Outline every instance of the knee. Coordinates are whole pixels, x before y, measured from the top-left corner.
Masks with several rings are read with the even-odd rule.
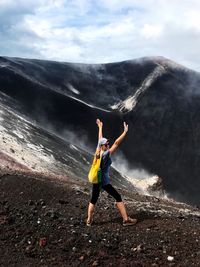
[[[95,206],[93,203],[89,202],[88,210],[91,212],[94,212]]]
[[[91,204],[95,205],[97,203],[98,197],[92,197],[90,201]]]
[[[122,202],[122,199],[120,194],[116,195],[116,202]]]

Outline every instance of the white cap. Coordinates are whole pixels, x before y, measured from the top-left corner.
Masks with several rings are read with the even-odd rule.
[[[98,147],[99,146],[105,145],[108,141],[108,139],[104,138],[100,138],[98,143]]]

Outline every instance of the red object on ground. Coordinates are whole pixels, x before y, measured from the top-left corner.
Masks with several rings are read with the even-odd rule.
[[[42,247],[44,247],[46,245],[47,241],[48,240],[44,237],[42,238],[40,238],[39,242],[39,246]]]

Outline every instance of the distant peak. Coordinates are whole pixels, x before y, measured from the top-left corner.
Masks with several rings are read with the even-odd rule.
[[[179,70],[190,71],[192,70],[172,60],[162,56],[151,56],[149,57],[143,57],[132,60],[132,61],[137,63],[144,64],[148,62],[152,62],[160,65],[166,69],[174,69]]]

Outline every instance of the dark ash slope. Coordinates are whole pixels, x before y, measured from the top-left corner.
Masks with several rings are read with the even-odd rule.
[[[76,181],[69,179],[61,182],[38,176],[34,177],[12,176],[7,175],[0,178],[0,265],[12,267],[59,266],[110,266],[159,267],[174,266],[178,267],[199,266],[200,261],[199,244],[200,229],[199,224],[199,211],[188,206],[131,193],[124,190],[120,191],[124,198],[130,215],[138,218],[139,222],[135,226],[124,228],[121,223],[121,219],[112,199],[103,194],[98,203],[93,226],[89,228],[85,226],[85,220],[89,194],[88,185],[82,181]]]
[[[104,120],[105,128],[105,134],[113,141],[121,129],[121,124],[125,119],[131,127],[129,133],[121,148],[129,161],[133,166],[142,167],[162,177],[166,191],[178,199],[199,204],[199,191],[200,181],[199,177],[200,165],[200,152],[199,148],[200,138],[200,123],[199,119],[200,101],[199,93],[200,77],[199,73],[191,71],[163,58],[153,58],[102,65],[91,65],[62,63],[47,61],[0,57],[0,90],[19,101],[20,105],[19,111],[37,121],[42,126],[47,123],[57,132],[62,134],[63,129],[69,129],[78,133],[85,134],[95,148],[96,130],[94,124],[95,118],[99,117]],[[135,106],[126,101],[130,96],[135,100]]]

